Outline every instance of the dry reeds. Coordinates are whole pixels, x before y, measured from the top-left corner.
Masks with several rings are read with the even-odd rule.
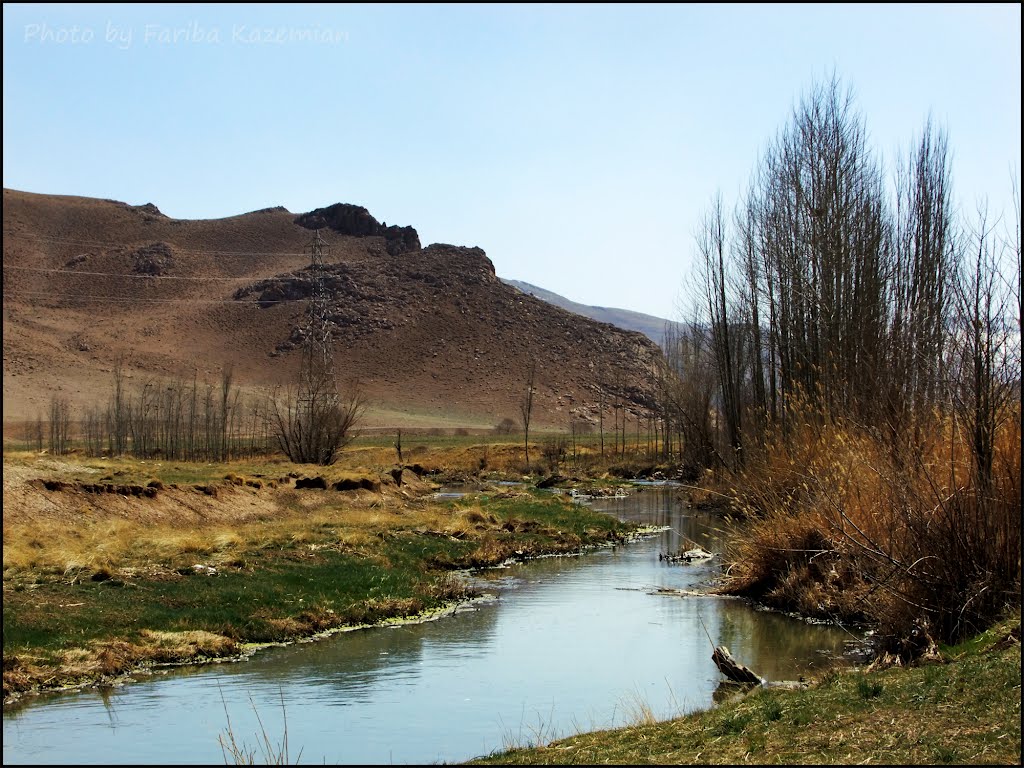
[[[870,620],[893,638],[928,633],[939,641],[952,642],[985,628],[1009,606],[1020,603],[1020,406],[1004,420],[996,442],[996,468],[988,485],[979,482],[970,448],[953,418],[936,418],[913,444],[896,445],[871,432],[848,425],[825,425],[788,442],[789,451],[769,451],[763,461],[738,478],[737,505],[749,520],[742,539],[733,546],[727,591],[751,595],[777,607],[819,617],[849,621]]]

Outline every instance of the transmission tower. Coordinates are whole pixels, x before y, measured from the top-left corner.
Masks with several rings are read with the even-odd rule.
[[[312,292],[306,315],[298,398],[300,404],[308,408],[336,404],[338,397],[334,367],[330,327],[328,317],[328,298],[324,275],[324,249],[326,245],[317,228],[314,238],[307,248],[311,253],[311,268]]]

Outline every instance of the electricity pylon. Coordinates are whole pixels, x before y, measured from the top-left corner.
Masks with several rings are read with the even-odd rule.
[[[285,402],[274,399],[274,418],[281,447],[290,460],[297,463],[333,464],[341,448],[354,438],[352,429],[362,414],[362,398],[355,389],[343,402],[338,390],[334,368],[331,331],[328,316],[329,309],[323,257],[325,243],[318,230],[309,246],[312,255],[309,273],[311,288],[303,334],[298,393],[294,399],[289,396]]]
[[[326,244],[317,229],[314,238],[307,247],[311,252],[311,268],[312,291],[306,313],[299,387],[299,403],[307,405],[314,400],[321,405],[325,396],[335,402],[337,396],[330,325],[328,318],[328,299],[324,276],[323,252]]]

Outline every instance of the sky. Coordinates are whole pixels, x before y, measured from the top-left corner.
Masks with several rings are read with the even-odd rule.
[[[984,201],[992,215],[1013,218],[1012,187],[1019,175],[1021,138],[1021,5],[614,5],[489,5],[77,4],[3,5],[3,186],[24,191],[115,199],[136,205],[151,202],[171,218],[214,219],[279,205],[297,214],[338,202],[362,205],[381,222],[417,228],[423,245],[435,242],[482,247],[502,278],[523,280],[583,304],[629,309],[668,319],[682,319],[694,272],[695,234],[701,215],[717,192],[729,207],[737,202],[767,143],[784,127],[802,94],[834,75],[852,92],[869,132],[869,144],[889,170],[930,118],[949,135],[955,202],[970,214]]]

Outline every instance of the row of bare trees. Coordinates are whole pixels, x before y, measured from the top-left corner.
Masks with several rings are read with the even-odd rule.
[[[661,403],[663,420],[681,437],[684,457],[698,464],[742,467],[746,456],[775,431],[787,432],[794,403],[889,430],[892,439],[912,440],[935,411],[956,408],[973,433],[977,470],[982,481],[990,475],[995,421],[1020,390],[1019,233],[1000,238],[982,210],[970,224],[955,212],[946,134],[928,121],[909,154],[900,158],[891,184],[867,142],[867,128],[848,91],[834,78],[813,88],[760,158],[745,194],[730,215],[720,195],[708,207],[696,236],[699,270],[689,330],[668,335]]]
[[[187,461],[219,461],[274,454],[280,451],[296,462],[329,464],[335,461],[339,450],[356,436],[355,427],[363,412],[363,400],[357,389],[346,399],[331,391],[306,391],[302,398],[288,388],[269,393],[244,395],[235,383],[232,370],[226,367],[215,384],[200,380],[163,382],[144,380],[130,388],[122,359],[114,364],[111,394],[106,405],[85,407],[75,420],[72,406],[66,398],[57,396],[51,398],[48,422],[41,415],[26,427],[26,436],[29,446],[58,455],[67,454],[76,444],[89,456],[127,456]],[[72,424],[78,424],[77,434],[72,435]]]
[[[133,388],[128,386],[123,361],[119,360],[114,364],[111,396],[104,406],[86,406],[76,421],[70,402],[64,397],[52,397],[49,410],[47,449],[53,455],[67,454],[75,443],[88,455],[130,455],[140,459],[160,457],[170,460],[195,461],[217,461],[268,453],[276,448],[267,399],[258,397],[243,398],[230,369],[223,370],[218,383],[180,380],[162,383],[152,380],[142,381]],[[30,442],[43,449],[43,424],[41,417],[28,427]],[[72,423],[79,424],[78,435],[72,435]]]
[[[1021,360],[1019,198],[1014,180],[1014,221],[990,220],[984,204],[965,215],[954,204],[947,136],[929,120],[889,175],[868,144],[868,131],[850,93],[836,78],[814,86],[797,104],[787,124],[766,146],[738,203],[729,211],[720,195],[711,200],[696,234],[697,269],[689,328],[669,338],[661,404],[664,419],[679,436],[683,461],[753,478],[779,466],[772,454],[801,455],[799,445],[824,433],[860,436],[874,446],[868,476],[885,479],[872,519],[890,521],[869,535],[853,517],[852,507],[810,467],[795,467],[818,492],[806,508],[831,521],[829,552],[851,551],[865,580],[899,595],[890,618],[924,614],[950,639],[1019,597]],[[793,494],[777,494],[779,505],[793,505]]]

